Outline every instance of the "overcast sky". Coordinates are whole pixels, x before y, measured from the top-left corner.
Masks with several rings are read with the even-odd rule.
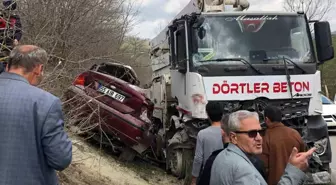
[[[171,20],[175,15],[179,13],[182,9],[191,0],[133,0],[138,3],[140,10],[140,14],[138,18],[140,23],[136,25],[131,33],[133,35],[137,35],[142,38],[152,38],[156,36]],[[249,0],[250,4],[248,11],[254,11],[258,10],[267,11],[279,11],[283,10],[283,0]],[[336,11],[331,11],[328,16],[332,31],[336,31]]]

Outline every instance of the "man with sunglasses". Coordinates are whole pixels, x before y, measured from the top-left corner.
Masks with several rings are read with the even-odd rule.
[[[242,110],[230,114],[228,125],[223,125],[222,129],[229,134],[230,142],[226,149],[219,153],[214,162],[211,170],[210,185],[267,185],[266,181],[254,166],[248,157],[250,155],[258,155],[262,153],[262,136],[265,131],[261,129],[261,126],[259,122],[259,117],[257,113]],[[304,153],[298,153],[298,150],[294,147],[288,161],[288,163],[280,180],[277,184],[280,185],[298,185],[303,183],[305,176],[304,170],[306,170],[308,166],[308,159],[316,149],[314,148]]]
[[[222,149],[217,150],[213,152],[206,162],[201,174],[197,185],[209,185],[210,181],[211,173],[211,169],[214,161],[219,153],[225,149],[226,149],[230,142],[230,141],[227,135],[222,128],[222,139],[224,144],[224,148]],[[254,155],[250,155],[248,156],[247,156],[252,163],[255,167],[260,173],[263,177],[264,179],[265,177],[265,175],[263,161],[258,158],[258,156]],[[224,114],[221,121],[221,125],[223,125],[228,124],[229,116],[231,114],[228,113],[226,114]]]
[[[280,109],[274,106],[267,106],[264,111],[265,122],[267,126],[267,130],[265,135],[263,138],[262,153],[260,156],[263,161],[264,161],[266,174],[267,174],[267,181],[268,185],[276,185],[280,179],[283,172],[286,167],[287,163],[293,147],[295,147],[301,152],[305,152],[305,145],[299,133],[295,129],[285,126],[282,122],[282,113]]]

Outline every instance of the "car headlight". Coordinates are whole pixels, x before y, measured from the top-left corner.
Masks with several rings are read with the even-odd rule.
[[[320,140],[319,140],[314,143],[314,146],[316,149],[315,153],[320,156],[324,154],[327,148],[328,140],[329,139],[325,138]]]
[[[150,123],[151,121],[148,117],[148,109],[146,107],[142,107],[141,110],[140,116],[139,116],[141,120],[142,120],[147,123]]]

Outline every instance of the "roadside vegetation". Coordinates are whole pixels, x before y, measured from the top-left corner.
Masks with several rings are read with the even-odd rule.
[[[336,93],[336,72],[335,74],[336,67],[336,55],[335,57],[335,58],[331,60],[320,66],[319,67],[320,71],[321,69],[322,77],[322,91],[332,100],[334,100],[334,97]],[[333,32],[333,42],[334,50],[335,56],[336,54],[336,32]]]

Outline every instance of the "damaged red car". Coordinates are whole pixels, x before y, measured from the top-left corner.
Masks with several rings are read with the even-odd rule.
[[[81,129],[96,133],[100,133],[104,136],[99,135],[99,138],[105,138],[104,143],[113,146],[114,151],[123,153],[131,160],[137,153],[141,154],[150,147],[153,140],[153,135],[149,132],[151,125],[151,116],[153,112],[154,106],[146,94],[146,90],[139,87],[140,82],[134,70],[129,66],[111,62],[101,62],[103,63],[93,65],[89,70],[85,71],[78,75],[71,86],[66,90],[65,97],[66,101],[65,105],[67,112],[71,112],[71,117],[77,117],[82,123],[77,125]],[[81,118],[86,118],[85,121]]]

